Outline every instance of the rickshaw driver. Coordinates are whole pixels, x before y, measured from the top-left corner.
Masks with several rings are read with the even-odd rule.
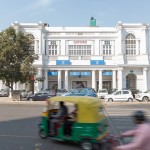
[[[67,117],[68,113],[68,109],[67,108],[64,104],[64,102],[60,101],[60,108],[58,112],[57,113],[57,114],[49,116],[51,117],[50,122],[50,135],[55,135],[55,131],[54,133],[55,129],[55,123],[58,123],[62,118],[63,117]]]

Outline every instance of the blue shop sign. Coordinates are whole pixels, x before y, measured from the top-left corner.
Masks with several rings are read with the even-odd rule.
[[[58,72],[48,72],[48,76],[58,76]]]
[[[103,60],[91,60],[90,64],[91,62],[91,65],[105,65],[105,61]]]
[[[70,72],[70,76],[81,76],[79,75],[84,76],[91,76],[91,72]]]
[[[71,65],[71,64],[70,60],[56,60],[56,65]]]
[[[105,76],[112,76],[112,72],[111,71],[107,71],[102,73],[104,77]]]

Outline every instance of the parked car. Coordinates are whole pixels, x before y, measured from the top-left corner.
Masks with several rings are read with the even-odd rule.
[[[58,89],[56,93],[57,96],[61,96],[62,94],[67,92],[67,90],[65,89]]]
[[[96,94],[92,88],[76,88],[78,89],[73,89],[69,92],[63,93],[60,95],[65,96],[88,96],[97,97],[97,92]]]
[[[97,96],[99,97],[97,98],[104,98],[108,93],[107,89],[102,89],[98,90]]]
[[[131,91],[129,90],[117,90],[117,91],[111,94],[106,95],[105,97],[105,101],[113,102],[114,101],[133,101],[133,96]]]
[[[6,89],[1,89],[0,92],[0,97],[8,97],[9,95],[9,91]]]
[[[135,95],[135,99],[139,101],[147,102],[150,101],[150,90],[145,91],[147,92],[143,92]]]
[[[52,96],[50,92],[42,91],[31,95],[27,97],[27,100],[34,101],[43,101],[47,99],[48,97],[52,97]]]

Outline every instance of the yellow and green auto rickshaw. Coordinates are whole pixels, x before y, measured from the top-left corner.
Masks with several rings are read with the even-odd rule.
[[[49,136],[54,139],[58,140],[71,141],[80,143],[82,149],[87,150],[92,150],[104,141],[108,134],[107,124],[107,120],[103,110],[103,106],[99,99],[94,97],[90,97],[66,96],[55,96],[57,97],[52,97],[48,99],[47,100],[47,105],[43,111],[42,115],[42,119],[39,125],[39,131],[40,137],[45,138]],[[75,121],[73,121],[70,127],[70,132],[69,137],[66,133],[66,126],[68,122],[68,118],[66,118],[57,122],[55,127],[56,133],[54,136],[50,136],[49,131],[50,133],[50,127],[51,115],[54,113],[58,112],[58,103],[62,101],[62,102],[66,103],[65,104],[71,112],[71,109],[73,109],[73,105],[76,105],[78,109]],[[69,127],[67,125],[67,131],[69,131]]]

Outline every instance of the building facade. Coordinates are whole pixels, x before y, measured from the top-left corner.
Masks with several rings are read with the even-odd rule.
[[[124,89],[122,88],[131,89],[139,89],[146,92],[150,87],[150,63],[149,34],[149,25],[141,23],[137,24],[127,24],[119,22],[117,24],[115,27],[101,27],[97,26],[79,27],[51,27],[47,24],[42,22],[31,24],[33,23],[22,23],[16,22],[11,25],[17,30],[22,31],[28,34],[33,40],[32,48],[39,57],[39,59],[35,61],[33,65],[37,68],[38,76],[46,78],[41,82],[35,82],[34,85],[35,92],[45,89],[49,89],[54,88],[56,85],[58,89],[64,89],[69,90],[73,88],[82,87],[92,87],[97,91],[98,89],[107,88],[108,90],[115,89]],[[14,88],[17,89],[24,89],[25,85],[18,84],[17,83]]]

